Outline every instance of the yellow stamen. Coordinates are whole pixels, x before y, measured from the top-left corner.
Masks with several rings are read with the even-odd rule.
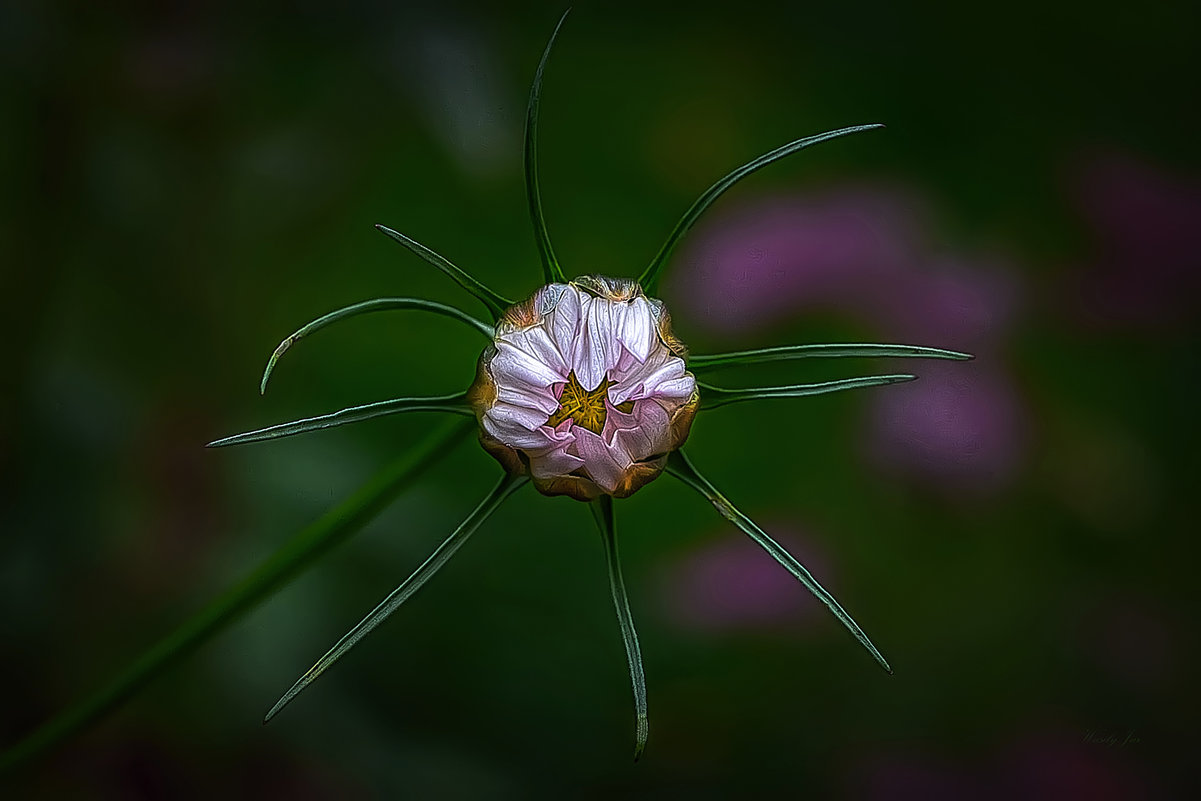
[[[601,434],[607,415],[606,401],[608,388],[611,383],[606,377],[593,391],[586,391],[579,383],[574,371],[571,371],[560,397],[560,407],[548,418],[547,425],[555,427],[567,419],[572,419],[574,423],[596,434]],[[632,411],[633,401],[628,401],[615,407],[626,413]]]

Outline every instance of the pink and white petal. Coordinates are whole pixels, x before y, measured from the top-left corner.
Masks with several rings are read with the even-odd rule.
[[[555,448],[561,445],[562,441],[551,428],[544,426],[529,430],[515,423],[497,420],[486,414],[481,418],[481,426],[487,434],[509,447],[527,450],[544,451]]]
[[[627,352],[639,362],[644,362],[649,355],[656,340],[655,323],[651,315],[650,307],[645,298],[639,297],[627,303],[615,304],[614,309],[617,323],[616,327],[616,336]]]
[[[625,414],[615,410],[611,411],[607,419],[603,437],[612,450],[623,452],[632,461],[639,461],[666,451],[671,443],[670,419],[666,410],[654,399],[636,401],[633,413]],[[613,429],[609,425],[610,418],[614,420]]]
[[[564,379],[554,368],[518,347],[502,339],[497,342],[497,352],[488,367],[497,386],[522,383],[532,387],[546,387]]]
[[[575,342],[579,333],[583,316],[583,308],[580,290],[570,284],[562,292],[555,307],[545,322],[549,333],[566,362],[572,366]]]
[[[607,442],[611,442],[613,433],[618,429],[635,428],[639,425],[639,418],[633,413],[624,412],[607,403],[606,408],[606,418],[602,434]]]
[[[530,472],[535,478],[544,479],[553,478],[567,475],[585,464],[585,460],[566,451],[570,442],[543,454],[530,456]]]
[[[657,329],[657,322],[652,314],[650,305],[645,298],[640,298],[634,300],[630,305],[636,308],[636,312],[639,323],[639,335],[644,338],[639,341],[635,348],[635,355],[640,355],[640,361],[644,361],[659,343]]]
[[[619,377],[631,374],[634,370],[638,369],[642,363],[626,350],[623,350],[615,365],[610,372],[610,379],[615,382],[619,380]]]
[[[506,425],[519,426],[527,430],[534,430],[547,422],[548,415],[539,410],[503,402],[498,400],[491,408],[486,411],[484,417],[490,418],[499,425]]]
[[[532,357],[555,372],[561,380],[565,379],[569,371],[566,361],[559,351],[555,343],[543,324],[530,327],[503,335],[499,340]]]
[[[695,377],[689,373],[681,377],[661,382],[647,393],[647,397],[658,398],[686,400],[694,393],[696,385]]]
[[[610,375],[610,379],[613,383],[609,390],[610,401],[615,405],[622,403],[641,388],[646,378],[665,365],[672,356],[666,348],[657,348],[651,352],[646,360],[640,364],[631,354],[624,353],[617,366]]]
[[[614,492],[625,470],[632,463],[627,454],[619,450],[610,449],[599,435],[581,427],[575,427],[575,450],[584,462],[583,466],[593,481],[607,492]]]
[[[592,391],[604,380],[609,369],[614,365],[610,363],[612,351],[618,351],[612,356],[614,364],[621,352],[612,333],[612,303],[600,298],[588,297],[584,299],[584,315],[573,353],[573,367],[578,381],[585,390]]]
[[[617,435],[620,431],[636,429],[638,424],[637,418],[630,414],[626,414],[610,406],[607,409],[607,416],[600,435],[604,443],[610,448],[620,447],[615,443]]]
[[[508,386],[502,385],[496,385],[496,401],[535,410],[542,412],[544,418],[556,411],[559,406],[559,401],[555,392],[556,385],[543,388],[532,388],[527,385],[513,384]]]
[[[664,348],[657,351],[643,364],[624,376],[619,376],[617,380],[617,390],[610,393],[615,405],[630,399],[638,399],[651,396],[663,383],[684,377],[686,373],[684,362]]]

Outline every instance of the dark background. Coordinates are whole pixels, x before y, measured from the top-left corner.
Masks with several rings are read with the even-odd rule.
[[[856,616],[897,670],[889,678],[778,566],[669,477],[617,505],[625,565],[648,674],[652,736],[644,761],[632,765],[632,703],[598,537],[585,507],[525,490],[505,506],[432,584],[266,729],[260,716],[305,668],[422,560],[491,486],[497,465],[466,442],[367,529],[113,716],[16,778],[17,798],[529,798],[533,797],[1164,798],[1196,792],[1196,579],[1198,227],[1201,223],[1196,4],[1013,3],[990,9],[962,4],[576,4],[550,60],[544,90],[541,160],[548,223],[566,272],[637,276],[688,203],[729,169],[796,137],[866,121],[890,127],[812,148],[747,179],[710,210],[673,258],[661,293],[695,353],[800,342],[905,341],[974,351],[974,363],[794,363],[715,376],[726,385],[799,382],[913,368],[923,379],[904,387],[733,406],[699,416],[687,450],[725,494],[796,552]],[[322,333],[287,356],[266,399],[255,391],[262,364],[282,335],[336,306],[370,297],[413,294],[483,311],[435,271],[371,229],[379,221],[410,234],[515,299],[533,291],[540,278],[522,191],[521,129],[528,83],[562,4],[251,3],[7,3],[0,7],[3,389],[0,399],[0,739],[7,745],[87,693],[426,433],[430,416],[397,417],[244,449],[205,451],[216,436],[392,396],[458,391],[471,380],[479,339],[440,317],[380,314]]]

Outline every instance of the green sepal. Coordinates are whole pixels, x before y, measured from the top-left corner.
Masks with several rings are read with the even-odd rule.
[[[260,393],[264,394],[269,379],[279,359],[300,339],[341,320],[364,314],[381,311],[413,309],[422,310],[443,315],[463,322],[483,334],[490,341],[495,333],[494,328],[454,307],[422,299],[402,297],[373,299],[350,305],[327,314],[307,324],[283,340],[270,357],[263,374],[260,386]]]
[[[494,321],[499,320],[505,310],[515,302],[500,295],[437,253],[406,236],[381,224],[376,224],[376,228],[437,268],[482,302],[490,310]]]
[[[213,448],[230,446],[291,436],[316,430],[344,425],[382,416],[405,412],[436,411],[472,416],[473,412],[468,405],[465,392],[442,396],[393,399],[344,409],[337,412],[276,425],[224,438],[208,443],[206,447]]]
[[[411,575],[394,590],[369,614],[345,635],[302,676],[276,703],[264,717],[264,725],[363,638],[385,620],[402,604],[422,587],[449,560],[474,532],[499,506],[513,492],[528,481],[528,477],[505,474],[497,484],[475,509]]]
[[[648,295],[656,295],[662,270],[679,241],[708,207],[727,190],[743,178],[777,160],[815,144],[850,134],[885,127],[879,123],[847,127],[796,140],[759,157],[733,171],[709,187],[692,205],[676,225],[658,252],[637,281]]]
[[[644,670],[639,645],[620,565],[616,537],[613,504],[613,498],[608,495],[603,495],[591,502],[590,507],[601,533],[604,545],[610,588],[625,648],[634,697],[636,721],[636,738],[634,761],[638,761],[644,752],[648,736],[647,701]]]
[[[555,256],[547,228],[542,206],[537,163],[537,133],[540,98],[544,69],[558,33],[569,12],[570,7],[561,17],[552,34],[540,59],[530,91],[524,134],[524,171],[530,217],[543,270],[543,283],[566,282],[566,277]]]
[[[700,409],[712,409],[733,403],[757,399],[803,397],[859,388],[900,383],[916,380],[917,376],[910,374],[891,374],[893,375],[872,376],[806,384],[738,389],[730,389],[722,388],[698,381],[697,385],[701,391],[701,400]]]
[[[888,357],[946,359],[953,360],[969,360],[974,358],[971,354],[938,348],[896,344],[812,344],[776,347],[708,355],[693,355],[688,357],[688,368],[695,373],[729,365],[740,365],[807,358],[857,357],[869,358]]]
[[[695,468],[682,451],[675,451],[669,457],[667,472],[697,491],[711,502],[720,515],[732,523],[746,534],[805,586],[816,598],[822,602],[888,673],[893,672],[888,663],[860,627],[825,588],[814,578],[804,566],[746,516],[736,508],[706,479]]]

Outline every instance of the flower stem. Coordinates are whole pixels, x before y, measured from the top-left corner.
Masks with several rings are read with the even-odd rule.
[[[296,534],[246,578],[205,607],[148,650],[101,690],[56,716],[0,756],[0,776],[43,755],[83,731],[136,695],[142,688],[277,591],[331,549],[361,529],[475,427],[469,421],[456,419],[442,426],[342,503]]]
[[[626,652],[634,696],[636,717],[636,738],[634,761],[638,761],[644,751],[648,737],[647,697],[645,683],[645,674],[639,645],[620,565],[616,536],[612,496],[603,495],[590,504],[604,543],[611,592]]]

